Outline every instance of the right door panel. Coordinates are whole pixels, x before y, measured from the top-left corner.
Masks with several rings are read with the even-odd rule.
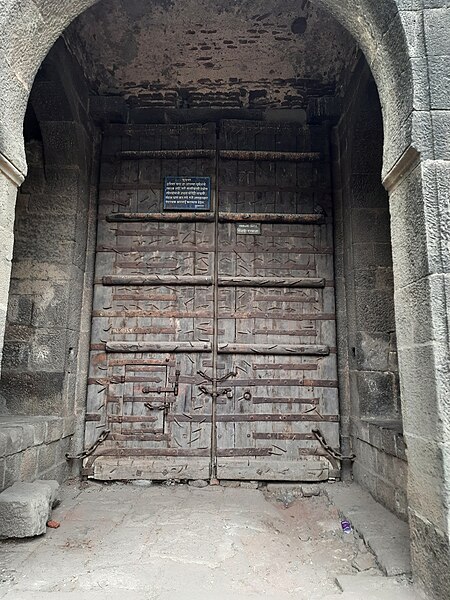
[[[320,481],[339,474],[338,465],[320,445],[312,430],[318,429],[331,447],[339,449],[339,432],[332,233],[329,168],[326,131],[290,125],[275,125],[234,121],[222,123],[219,165],[218,283],[218,345],[217,376],[234,371],[237,375],[222,384],[231,391],[218,396],[216,410],[217,452],[217,478],[222,479],[288,480]]]

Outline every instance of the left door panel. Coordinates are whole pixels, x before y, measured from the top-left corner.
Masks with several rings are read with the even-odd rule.
[[[214,222],[207,219],[189,222],[168,221],[163,209],[163,184],[165,176],[210,177],[214,191],[216,133],[214,125],[174,125],[130,126],[114,125],[105,130],[101,167],[95,283],[86,425],[86,449],[95,443],[102,431],[109,430],[108,438],[85,460],[85,474],[100,479],[185,479],[210,477],[212,399],[200,391],[198,372],[209,368],[212,362],[213,312]]]

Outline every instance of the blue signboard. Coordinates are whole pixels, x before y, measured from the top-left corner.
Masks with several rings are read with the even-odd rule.
[[[205,211],[210,210],[211,198],[211,184],[210,177],[186,177],[168,176],[164,178],[164,210],[187,211]]]

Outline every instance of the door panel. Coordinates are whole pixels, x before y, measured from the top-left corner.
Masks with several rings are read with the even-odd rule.
[[[311,430],[318,426],[331,445],[339,446],[337,381],[336,370],[332,244],[332,222],[326,216],[320,224],[261,223],[259,234],[239,234],[239,221],[218,224],[219,279],[225,275],[240,278],[286,278],[286,287],[273,287],[259,283],[252,287],[221,288],[219,294],[219,347],[239,344],[240,353],[225,355],[225,370],[235,370],[238,374],[229,384],[233,389],[233,399],[223,399],[217,406],[217,477],[222,478],[302,480],[325,480],[334,468],[318,444]],[[329,184],[326,160],[313,166],[291,161],[254,159],[244,153],[234,161],[219,159],[219,210],[233,212],[245,222],[245,213],[260,213],[278,215],[331,212],[327,193]],[[246,151],[312,151],[309,129],[289,126],[227,122],[221,126],[221,148]],[[294,278],[324,278],[324,288],[289,288]],[[318,356],[312,347],[307,356],[300,353],[302,345],[325,346],[332,351]],[[305,169],[311,179],[304,186]],[[318,182],[312,193],[311,178]],[[239,456],[248,456],[246,460],[235,460]],[[281,355],[283,348],[291,351]]]
[[[221,123],[218,149],[215,125],[144,126],[111,126],[106,132],[103,150],[86,439],[86,447],[94,443],[103,429],[111,431],[104,443],[85,461],[85,473],[100,479],[181,479],[202,478],[317,481],[340,475],[337,462],[321,447],[312,430],[317,428],[333,448],[339,448],[332,229],[327,131],[311,127],[232,121]],[[165,175],[210,176],[215,190],[216,171],[219,175],[210,213],[163,213],[162,184]]]
[[[86,429],[86,447],[95,442],[102,428],[110,431],[108,438],[86,462],[86,473],[102,479],[129,478],[208,478],[210,473],[212,400],[200,393],[197,371],[202,370],[207,356],[211,362],[213,331],[213,293],[211,282],[201,286],[202,280],[213,277],[215,240],[214,222],[178,222],[160,220],[156,215],[162,210],[162,188],[164,175],[215,176],[216,126],[183,125],[179,126],[111,126],[105,133],[102,158],[91,358]],[[213,150],[211,158],[189,158],[189,152],[177,155],[166,151],[177,151],[194,148]],[[129,218],[136,214],[145,216],[144,220]]]

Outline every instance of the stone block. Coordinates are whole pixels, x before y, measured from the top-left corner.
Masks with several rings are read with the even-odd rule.
[[[42,294],[37,293],[34,304],[32,323],[36,328],[43,328],[47,327],[55,329],[65,328],[68,320],[68,315],[71,303],[73,300],[70,295],[70,286],[65,282],[42,282]]]
[[[240,482],[240,488],[251,489],[258,489],[259,485],[260,484],[256,481],[244,481]]]
[[[448,482],[445,477],[446,464],[445,447],[432,441],[424,440],[415,435],[406,436],[408,447],[408,499],[409,507],[418,514],[423,516],[439,530],[445,531],[448,525]]]
[[[376,497],[376,489],[377,479],[376,475],[366,469],[363,464],[358,461],[354,462],[353,472],[354,480],[358,483],[374,497]]]
[[[64,423],[64,419],[57,417],[53,418],[50,418],[47,423],[46,442],[47,444],[53,442],[59,441],[63,437]]]
[[[20,466],[17,478],[20,481],[32,481],[36,478],[37,472],[38,452],[38,448],[34,447],[35,448],[29,448],[20,453],[19,464]]]
[[[303,497],[306,497],[319,496],[321,491],[320,486],[316,484],[302,484],[301,488]]]
[[[438,345],[433,343],[410,348],[402,348],[399,352],[400,369],[402,376],[401,382],[402,388],[402,397],[407,399],[402,406],[402,411],[405,440],[407,434],[412,433],[412,441],[417,436],[427,439],[433,439],[437,441],[444,441],[444,433],[441,426],[441,409],[449,395],[445,385],[441,391],[440,375],[445,372],[440,368],[449,363],[445,356],[448,351],[447,345]]]
[[[38,473],[41,474],[45,472],[54,467],[56,462],[57,442],[54,442],[50,444],[45,444],[39,447],[38,466]]]
[[[3,485],[5,489],[12,485],[17,481],[17,475],[20,469],[20,453],[19,453],[5,457],[5,463],[4,480]]]
[[[7,437],[5,453],[6,456],[15,454],[19,452],[23,449],[23,429],[18,426],[13,426],[7,428],[6,435]]]
[[[352,210],[353,231],[353,240],[357,243],[365,243],[370,240],[376,243],[386,243],[390,242],[390,234],[389,213],[386,208],[376,209],[361,208]]]
[[[418,165],[391,193],[391,225],[392,237],[398,241],[392,247],[395,281],[398,289],[427,275],[432,267],[438,268],[440,262],[429,256],[428,245],[431,239],[427,234],[422,185],[422,169]],[[432,223],[436,223],[437,215],[430,215],[426,218],[430,218]],[[433,212],[431,206],[428,212]],[[435,234],[434,239],[438,238]]]
[[[0,538],[23,538],[36,536],[45,533],[46,527],[57,492],[58,482],[41,482],[30,483],[16,483],[0,494]]]
[[[372,178],[366,174],[361,174],[355,173],[351,175],[350,188],[352,191],[352,205],[357,208],[375,208],[388,210],[388,196],[386,191],[382,185],[380,179],[379,174],[381,170],[381,157],[378,161],[374,158],[374,162],[379,164],[378,174]]]
[[[43,419],[41,420],[37,418],[33,425],[34,431],[34,444],[37,446],[43,444],[45,440],[47,428],[46,421]]]
[[[27,370],[28,367],[30,351],[29,344],[25,342],[14,341],[6,339],[3,348],[3,362],[2,367],[4,370],[13,371]]]
[[[1,387],[1,392],[6,400],[8,409],[13,413],[19,413],[33,415],[52,414],[57,415],[61,413],[62,409],[62,405],[61,398],[65,376],[65,372],[57,373],[40,372],[10,373],[6,372],[2,374]]]
[[[450,56],[438,55],[440,56],[429,56],[428,60],[429,66],[429,78],[430,84],[431,106],[432,109],[445,110],[448,108],[448,99],[450,96],[450,87],[449,66]]]
[[[357,329],[371,333],[384,332],[395,329],[394,305],[391,290],[368,290],[364,288],[357,288],[356,292],[357,314]]]
[[[422,15],[420,11],[410,11],[402,15],[402,21],[408,45],[409,53],[409,57],[421,57],[426,55],[423,31]]]
[[[30,370],[43,371],[47,373],[63,371],[66,363],[66,341],[64,333],[59,330],[51,329],[39,329],[36,333],[35,338],[32,345],[30,361]]]
[[[196,488],[204,488],[209,486],[208,481],[204,480],[191,480],[188,482],[189,486]]]
[[[10,294],[8,309],[8,321],[11,323],[23,325],[30,325],[33,311],[33,299],[27,296],[12,294]]]
[[[434,139],[435,158],[439,160],[450,160],[450,141],[448,133],[450,126],[450,114],[448,110],[442,111],[436,110],[432,112],[432,119]]]
[[[401,520],[407,521],[408,517],[408,505],[407,494],[406,492],[396,487],[395,492],[395,508],[394,512],[398,515]]]
[[[395,376],[391,372],[363,371],[357,373],[357,385],[359,401],[360,414],[367,417],[395,417],[397,408],[396,396],[397,392]]]
[[[448,591],[450,588],[450,550],[448,534],[437,528],[429,521],[419,515],[414,511],[410,510],[409,515],[409,519],[411,539],[411,556],[415,577],[433,598],[448,598]]]
[[[407,461],[407,450],[403,434],[398,434],[395,439],[396,447],[396,456],[400,459],[404,461]]]
[[[446,8],[437,8],[425,10],[423,13],[424,28],[426,38],[427,52],[432,56],[450,55],[450,38],[448,34],[450,27],[450,10],[447,6]]]
[[[40,485],[45,487],[49,487],[51,491],[50,504],[51,508],[54,508],[59,505],[61,501],[60,488],[58,481],[50,479],[41,479],[34,482],[36,485]]]
[[[390,342],[389,333],[381,333],[375,332],[371,333],[362,331],[356,333],[356,364],[358,368],[363,370],[384,371],[388,371],[388,366]]]
[[[79,472],[74,468],[71,473],[67,459],[55,464],[51,468],[44,471],[38,472],[38,477],[45,479],[50,479],[62,482],[66,481],[70,476],[75,477],[79,477]]]

